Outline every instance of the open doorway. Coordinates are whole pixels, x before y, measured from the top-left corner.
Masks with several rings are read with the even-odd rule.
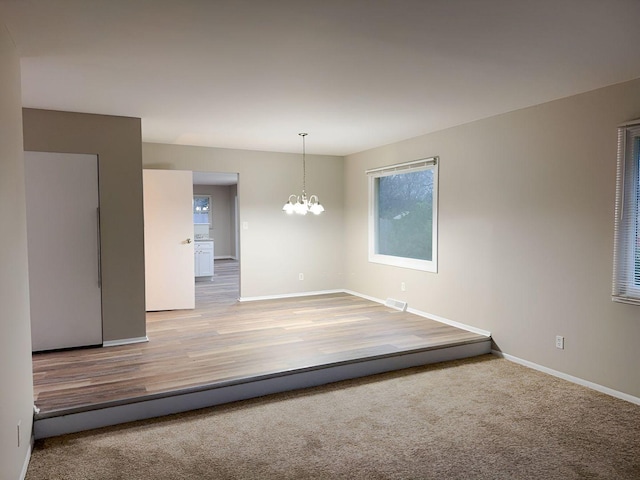
[[[154,169],[144,169],[143,174],[145,230],[145,272],[146,312],[159,311],[190,310],[198,307],[196,297],[201,300],[204,294],[196,294],[196,289],[206,291],[206,302],[216,301],[235,302],[239,297],[239,264],[240,258],[238,244],[238,174]],[[225,270],[231,270],[234,275],[227,275],[223,283],[221,278]],[[221,283],[225,284],[223,292],[218,292],[216,288]],[[214,268],[217,262],[221,268]]]
[[[239,272],[240,254],[239,250],[238,193],[238,173],[193,172],[194,218],[195,293],[196,308],[211,303],[233,303],[240,297]]]

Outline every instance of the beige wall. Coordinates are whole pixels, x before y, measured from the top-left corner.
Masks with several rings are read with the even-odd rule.
[[[143,215],[141,141],[141,121],[137,118],[121,117],[29,109],[24,109],[24,150],[58,152],[99,154],[99,180],[101,215],[103,337],[104,341],[143,337],[146,331],[145,320]]]
[[[343,248],[343,182],[343,157],[307,155],[307,191],[319,195],[327,211],[321,216],[287,216],[281,209],[290,194],[301,191],[302,173],[301,154],[292,154],[144,143],[143,148],[143,168],[155,168],[232,173],[239,173],[238,192],[240,223],[247,222],[248,229],[240,228],[241,297],[252,297],[342,288]],[[305,281],[298,280],[298,273],[304,273]]]
[[[235,242],[235,238],[233,216],[233,198],[232,194],[235,190],[235,186],[205,185],[194,185],[193,189],[194,194],[207,195],[211,195],[212,207],[212,223],[208,231],[209,236],[214,239],[215,250],[214,253],[216,258],[221,257],[230,257],[234,256]]]
[[[22,138],[20,72],[19,58],[5,26],[0,22],[0,224],[2,231],[0,238],[0,367],[0,467],[0,479],[18,479],[27,457],[32,428],[33,400],[27,257],[26,216]],[[17,426],[20,421],[20,446],[18,446]]]
[[[610,301],[612,268],[617,124],[640,117],[640,80],[626,83],[502,115],[349,156],[345,161],[346,287],[381,299],[392,297],[408,301],[410,307],[490,331],[498,348],[506,353],[640,398],[640,308]],[[439,206],[439,270],[436,274],[367,263],[367,168],[433,156],[440,155]],[[566,350],[555,349],[555,335],[565,335]],[[400,292],[400,282],[406,282],[407,292]]]

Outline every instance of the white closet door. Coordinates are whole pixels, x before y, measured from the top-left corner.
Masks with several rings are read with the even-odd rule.
[[[192,171],[179,171],[144,169],[143,173],[144,203],[145,271],[146,311],[189,309],[195,308],[194,244],[193,239],[194,233],[192,207],[193,196]]]
[[[32,351],[37,351],[102,344],[102,328],[98,225],[98,159],[96,155],[25,152],[25,173],[27,226],[32,343]]]

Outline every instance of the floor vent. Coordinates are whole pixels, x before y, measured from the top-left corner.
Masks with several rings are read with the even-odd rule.
[[[385,301],[385,306],[401,311],[406,311],[407,306],[407,302],[405,302],[389,298]]]

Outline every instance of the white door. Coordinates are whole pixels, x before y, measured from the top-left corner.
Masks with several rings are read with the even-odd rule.
[[[102,328],[99,253],[98,196],[98,159],[96,155],[25,152],[25,176],[32,346],[33,351],[37,351],[102,344]]]
[[[192,203],[193,199],[192,172],[188,171],[162,170],[144,169],[143,174],[144,201],[146,311],[189,309],[195,308],[195,283]]]

